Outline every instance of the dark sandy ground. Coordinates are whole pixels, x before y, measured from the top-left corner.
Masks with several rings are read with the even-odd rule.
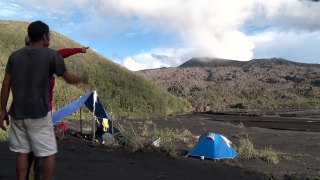
[[[296,177],[320,177],[320,121],[318,116],[307,116],[300,113],[283,115],[287,117],[273,116],[244,116],[221,114],[195,114],[172,116],[164,118],[150,119],[148,121],[156,124],[157,128],[187,129],[197,136],[207,131],[213,131],[224,135],[236,145],[238,144],[240,132],[245,131],[257,149],[263,149],[270,146],[280,152],[295,154],[291,160],[287,160],[281,159],[279,164],[275,165],[270,164],[260,159],[242,160],[237,158],[231,162],[232,167],[225,163],[180,156],[176,158],[170,158],[165,155],[148,152],[142,152],[130,153],[121,151],[117,151],[106,147],[91,147],[90,143],[78,138],[70,137],[65,140],[58,140],[59,153],[57,155],[57,164],[55,176],[56,180],[73,179],[186,179],[265,179],[269,174],[277,178],[282,179],[289,175]],[[14,179],[15,175],[14,154],[9,151],[7,141],[0,143],[0,180],[10,179]],[[114,123],[128,124],[129,121],[134,127],[138,127],[145,123],[144,120],[118,120]],[[239,121],[244,124],[246,128],[239,128]]]
[[[260,179],[262,175],[238,168],[229,167],[225,165],[202,160],[184,157],[172,158],[154,153],[149,152],[139,152],[133,153],[121,152],[99,147],[97,148],[90,147],[88,142],[84,142],[77,138],[70,137],[68,140],[58,140],[59,152],[57,155],[57,162],[55,174],[55,180],[84,180],[129,179],[215,179]],[[15,179],[15,167],[14,154],[7,150],[8,142],[0,144],[1,153],[0,162],[1,166],[0,171],[0,180],[11,180]]]

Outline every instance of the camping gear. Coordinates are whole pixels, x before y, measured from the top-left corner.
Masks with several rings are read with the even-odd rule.
[[[103,131],[106,132],[107,132],[107,131],[109,127],[108,119],[104,118],[102,120],[102,124],[101,122],[103,129]]]
[[[66,138],[66,134],[68,129],[68,124],[67,124],[63,122],[60,122],[55,125],[54,126],[54,131],[56,138],[62,139]]]
[[[223,135],[212,132],[207,132],[203,134],[202,134],[197,143],[188,153],[188,156],[201,157],[201,159],[207,158],[208,159],[228,159],[233,158],[238,155],[236,151],[235,151],[231,145],[231,141],[230,141],[225,137]]]
[[[102,138],[102,140],[101,144],[109,145],[113,143],[114,141],[114,140],[113,136],[109,133],[104,133],[101,138]]]
[[[158,139],[152,142],[152,145],[155,147],[159,148],[160,146],[161,138],[158,138]]]
[[[96,124],[97,128],[96,132],[101,132],[102,134],[106,132],[108,132],[109,126],[108,119],[106,118],[97,118],[96,120]]]
[[[65,133],[68,129],[68,124],[67,124],[64,122],[60,122],[56,124],[55,127],[59,129],[62,129]]]
[[[109,126],[108,119],[106,118],[96,118],[96,124],[97,128],[95,132],[95,136],[96,142],[99,142],[100,144],[104,144],[106,140],[103,139],[104,135],[106,135],[105,137],[106,137],[108,142],[112,141],[110,139],[114,139],[112,138],[113,137],[109,138],[106,134],[110,134],[112,136],[110,133],[108,133]],[[109,142],[108,144],[110,144]]]
[[[54,112],[53,112],[52,116],[52,120],[53,124],[56,124],[78,110],[84,105],[92,112],[95,117],[93,118],[104,118],[108,120],[108,125],[112,128],[108,128],[108,133],[112,134],[120,132],[113,124],[109,115],[99,99],[93,94],[97,94],[93,91],[92,91],[80,97],[74,101],[68,104]],[[80,119],[80,127],[82,123],[82,119]],[[82,132],[82,127],[81,130]]]

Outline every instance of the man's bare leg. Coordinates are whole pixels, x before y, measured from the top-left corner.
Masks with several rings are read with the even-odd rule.
[[[40,157],[35,157],[34,160],[34,165],[33,163],[34,167],[33,165],[34,170],[33,168],[34,176],[35,180],[40,180],[42,176],[41,177],[42,169],[41,171],[42,165],[42,158]]]
[[[27,180],[29,180],[29,178],[30,178],[33,173],[34,175],[34,163],[33,163],[35,159],[35,157],[33,153],[34,152],[30,152],[28,155],[28,167],[27,176]]]
[[[27,178],[28,166],[29,153],[18,153],[16,159],[16,166],[17,180],[25,180]]]
[[[42,157],[42,176],[43,180],[52,180],[53,178],[55,166],[55,155],[49,155],[51,156]]]

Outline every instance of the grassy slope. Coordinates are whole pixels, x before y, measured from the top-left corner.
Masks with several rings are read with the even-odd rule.
[[[190,110],[191,105],[186,101],[181,98],[178,98],[159,88],[150,81],[148,81],[141,77],[113,62],[103,57],[90,49],[86,54],[80,54],[70,57],[66,60],[67,68],[71,71],[77,74],[87,74],[90,78],[89,86],[80,85],[76,86],[66,85],[61,78],[58,78],[55,90],[55,99],[56,107],[61,107],[72,100],[91,90],[97,90],[99,97],[108,110],[112,112],[113,118],[125,117],[129,118],[144,117],[159,116],[176,113],[181,113]],[[0,68],[2,73],[0,73],[1,83],[3,78],[5,66],[9,55],[16,49],[23,47],[28,23],[24,22],[10,21],[4,21],[0,20]],[[81,47],[81,45],[56,32],[53,32],[53,39],[50,48],[57,49],[71,47]]]

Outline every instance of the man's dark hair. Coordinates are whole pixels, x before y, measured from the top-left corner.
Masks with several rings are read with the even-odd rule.
[[[47,35],[49,32],[49,26],[41,21],[34,21],[36,22],[32,22],[28,27],[28,35],[30,39],[31,42],[35,42],[41,40],[43,36],[43,35]]]

